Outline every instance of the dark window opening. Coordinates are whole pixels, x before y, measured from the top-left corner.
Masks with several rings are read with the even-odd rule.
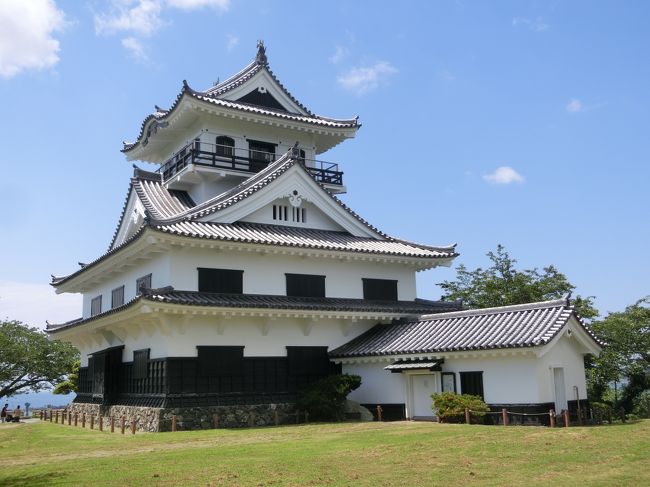
[[[483,378],[483,371],[474,371],[472,372],[460,372],[460,377],[461,393],[466,394],[477,395],[484,399]]]
[[[133,351],[133,379],[146,379],[148,376],[148,366],[150,353],[150,349],[144,349],[140,350]]]
[[[265,168],[267,165],[275,160],[275,152],[276,144],[269,143],[251,140],[249,140],[249,148],[250,168],[252,172],[257,172]]]
[[[141,294],[143,289],[151,289],[152,283],[152,274],[148,274],[137,279],[136,282],[136,292],[137,294]]]
[[[318,275],[298,274],[294,274],[286,273],[286,282],[287,296],[300,297],[325,297],[325,276]]]
[[[223,136],[218,136],[216,139],[216,155],[223,157],[234,157],[234,153],[235,141],[231,137]]]
[[[398,281],[396,280],[378,279],[362,278],[363,288],[363,298],[369,300],[375,300],[398,301],[398,296],[397,285]]]
[[[244,346],[197,346],[198,354],[199,376],[242,376],[244,373],[244,355],[243,357]]]
[[[124,285],[112,290],[111,297],[111,309],[121,306],[124,304]]]
[[[96,297],[91,300],[91,316],[94,316],[101,313],[102,309],[102,297],[101,295]]]
[[[198,291],[203,292],[241,294],[243,293],[243,270],[220,269],[208,268],[198,268]]]

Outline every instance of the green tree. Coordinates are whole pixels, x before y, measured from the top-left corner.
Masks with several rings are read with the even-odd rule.
[[[619,405],[623,406],[627,411],[631,411],[637,397],[650,388],[650,295],[627,307],[623,312],[611,312],[603,319],[592,323],[593,330],[602,338],[606,345],[600,357],[591,360],[588,366],[588,382],[591,399],[601,400],[610,383],[614,381],[620,382],[624,378],[627,383],[622,392]]]
[[[58,341],[50,341],[45,333],[35,328],[29,327],[18,321],[0,321],[0,398],[29,391],[39,391],[58,384],[66,379],[79,355],[77,350],[70,344]]]
[[[515,267],[517,261],[511,257],[502,245],[498,245],[495,252],[490,251],[486,254],[492,265],[486,269],[480,268],[471,271],[461,264],[457,269],[456,279],[452,281],[445,281],[439,284],[444,291],[443,300],[462,300],[465,306],[472,308],[485,308],[559,299],[571,294],[575,289],[564,274],[551,265],[544,267],[541,272],[537,268],[520,270]],[[592,319],[599,315],[593,304],[593,297],[576,296],[572,303],[579,315],[587,319]]]
[[[68,376],[66,380],[57,384],[54,388],[52,392],[55,394],[60,394],[65,395],[77,391],[78,377],[80,366],[80,360],[76,360],[73,365],[71,372]]]

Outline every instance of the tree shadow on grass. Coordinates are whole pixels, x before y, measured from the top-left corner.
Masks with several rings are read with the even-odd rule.
[[[8,487],[45,486],[49,486],[55,484],[61,485],[68,474],[61,472],[51,472],[49,473],[31,475],[17,475],[0,478],[0,484],[4,487]]]

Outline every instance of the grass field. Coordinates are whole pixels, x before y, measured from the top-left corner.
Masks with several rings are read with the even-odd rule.
[[[610,485],[623,486],[650,485],[650,420],[637,423],[585,428],[498,427],[417,423],[364,423],[316,424],[252,429],[121,435],[42,422],[14,426],[0,425],[0,486],[63,485],[95,486],[160,485],[299,486],[332,485],[384,486],[475,485]]]

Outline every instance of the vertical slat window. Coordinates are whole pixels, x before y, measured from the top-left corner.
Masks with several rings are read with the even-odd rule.
[[[325,276],[318,275],[296,274],[286,273],[286,282],[287,296],[300,297],[325,297]]]
[[[152,274],[148,274],[137,279],[136,282],[136,292],[137,294],[141,294],[143,289],[151,289],[152,283]]]
[[[471,372],[460,372],[461,393],[475,395],[484,398],[483,379],[483,371],[473,371]]]
[[[101,313],[102,309],[102,297],[101,295],[96,297],[91,300],[91,316],[94,316]]]
[[[133,351],[133,379],[146,379],[148,375],[148,368],[150,352],[150,349],[144,349],[140,350]]]
[[[220,269],[208,268],[198,268],[198,291],[203,292],[241,294],[243,293],[243,270]]]
[[[364,299],[374,300],[398,301],[398,296],[397,285],[398,281],[396,280],[378,279],[362,278]]]
[[[223,136],[218,136],[216,139],[216,155],[223,157],[234,157],[234,151],[235,141],[231,137]]]
[[[123,305],[124,303],[124,286],[120,286],[120,287],[113,289],[111,295],[111,307],[112,309]]]

